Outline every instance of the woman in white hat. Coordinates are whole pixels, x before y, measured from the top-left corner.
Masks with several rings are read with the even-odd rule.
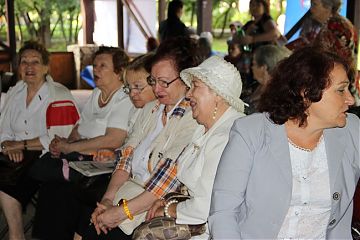
[[[191,198],[183,202],[170,201],[158,200],[153,206],[148,214],[148,219],[158,216],[167,216],[176,218],[176,224],[186,224],[195,225],[207,222],[210,205],[212,188],[217,166],[228,139],[231,126],[236,119],[243,116],[244,103],[239,99],[242,87],[242,83],[240,75],[236,68],[231,64],[219,57],[213,56],[206,60],[197,67],[185,69],[180,74],[181,78],[187,85],[191,87],[187,95],[190,99],[193,117],[200,124],[205,128],[198,128],[193,137],[192,141],[184,150],[178,158],[178,162],[177,177],[180,182],[187,187],[189,194]],[[209,235],[207,229],[206,232],[198,237],[207,239]]]

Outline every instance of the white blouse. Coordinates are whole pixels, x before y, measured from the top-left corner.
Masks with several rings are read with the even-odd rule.
[[[26,84],[24,86],[16,95],[13,102],[10,104],[8,113],[0,127],[0,132],[1,142],[8,140],[16,140],[16,141],[35,138],[40,137],[40,141],[45,149],[49,148],[47,147],[47,140],[42,141],[42,139],[48,138],[47,134],[46,119],[46,112],[49,102],[49,91],[48,84],[49,83],[45,82],[38,91],[28,106],[26,106],[27,89]]]
[[[289,142],[290,156],[291,160],[293,180],[292,195],[290,206],[278,236],[279,239],[326,239],[326,230],[330,216],[331,204],[329,173],[325,145],[324,138],[322,137],[317,147],[311,151],[306,151],[295,146]]]
[[[115,128],[122,129],[128,131],[129,127],[129,123],[131,118],[130,114],[131,114],[133,106],[128,95],[124,93],[121,87],[114,95],[110,101],[106,106],[102,107],[99,106],[98,101],[101,92],[99,88],[95,88],[89,99],[85,105],[83,110],[81,114],[81,119],[79,123],[78,132],[83,139],[92,138],[99,136],[104,135],[106,131],[106,128]]]

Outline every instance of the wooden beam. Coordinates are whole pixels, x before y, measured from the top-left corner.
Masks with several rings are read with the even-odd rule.
[[[118,46],[124,49],[124,36],[123,31],[124,33],[123,16],[124,18],[123,4],[121,0],[117,0],[117,21],[118,39]]]
[[[211,32],[212,30],[212,0],[197,0],[197,20],[198,24],[197,29],[197,33],[200,34],[202,32]]]
[[[5,2],[6,6],[7,24],[7,38],[9,46],[10,53],[11,59],[11,63],[12,71],[15,71],[16,69],[16,45],[15,26],[15,22],[14,5],[14,1],[12,0],[6,0]]]
[[[94,0],[81,0],[81,11],[83,22],[83,40],[84,44],[92,44],[94,43],[93,39],[94,27],[94,12],[95,14]]]

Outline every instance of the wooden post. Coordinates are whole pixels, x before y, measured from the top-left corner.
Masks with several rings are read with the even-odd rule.
[[[94,5],[94,1],[92,0],[81,0],[81,11],[83,22],[83,40],[84,44],[92,44],[94,43],[93,39],[94,27],[94,11],[95,13]]]
[[[166,19],[165,13],[166,9],[166,0],[159,0],[158,3],[158,19],[159,23],[164,20]]]
[[[15,26],[14,1],[12,0],[6,0],[5,2],[6,6],[7,24],[8,22],[7,29],[7,38],[9,46],[11,61],[11,70],[14,71],[16,70],[16,45]]]
[[[117,0],[117,20],[118,38],[118,46],[124,49],[124,33],[123,35],[124,30],[123,19],[124,15],[123,8],[123,4],[121,0]]]
[[[197,20],[198,24],[197,29],[197,33],[200,34],[202,32],[211,32],[212,30],[212,0],[197,0]]]

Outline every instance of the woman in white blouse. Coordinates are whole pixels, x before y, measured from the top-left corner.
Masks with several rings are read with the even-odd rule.
[[[68,180],[72,181],[78,179],[78,173],[69,169],[68,161],[89,160],[101,161],[111,155],[113,155],[113,151],[123,144],[131,127],[131,114],[133,111],[133,105],[128,95],[124,90],[123,72],[129,61],[129,57],[122,49],[102,46],[95,53],[93,59],[93,66],[94,78],[96,86],[83,109],[79,123],[75,126],[68,138],[55,137],[50,145],[50,152],[45,155],[37,161],[31,170],[32,176],[44,182],[39,192],[39,203],[37,207],[36,218],[34,226],[36,237],[47,239],[52,237],[51,232],[60,232],[56,236],[60,239],[65,237],[67,233],[65,230],[69,224],[68,216],[75,216],[74,214],[68,215],[68,209],[72,209],[69,203],[65,206],[67,202],[71,202],[73,198],[72,193],[69,193],[72,186],[68,186]],[[46,224],[49,220],[53,218],[54,212],[57,217],[50,226]],[[61,196],[54,199],[54,196]]]
[[[230,133],[230,138],[221,158],[214,183],[209,221],[209,225],[213,239],[351,239],[351,223],[353,208],[352,199],[360,175],[359,152],[359,120],[355,115],[345,113],[355,100],[349,91],[351,71],[345,60],[332,53],[324,52],[312,47],[308,47],[295,52],[277,66],[267,87],[260,100],[259,109],[261,113],[251,115],[235,121]]]
[[[50,140],[56,134],[63,137],[67,137],[72,128],[79,118],[77,110],[74,104],[74,100],[69,90],[62,85],[53,81],[48,73],[49,69],[49,53],[43,46],[36,42],[28,41],[19,51],[19,76],[21,80],[12,88],[8,92],[6,96],[6,101],[1,113],[0,122],[1,154],[7,155],[10,160],[15,162],[30,161],[34,160],[40,155],[41,151],[45,152],[48,151]],[[22,219],[22,208],[25,208],[33,195],[39,187],[38,183],[24,174],[17,179],[16,185],[0,184],[0,203],[9,227],[9,239],[24,239]],[[33,151],[36,150],[40,152],[31,159],[25,159],[27,150]],[[52,124],[59,114],[63,116],[61,119],[57,119],[58,127]]]
[[[206,60],[197,67],[185,69],[179,74],[186,84],[192,87],[186,95],[190,98],[190,102],[193,118],[205,128],[198,128],[193,137],[192,141],[185,149],[178,158],[177,162],[178,166],[177,178],[182,184],[186,186],[191,197],[190,199],[180,203],[166,202],[163,200],[159,200],[154,204],[147,217],[150,219],[156,216],[167,216],[176,218],[176,224],[187,224],[194,225],[206,223],[210,207],[212,187],[217,167],[222,153],[228,140],[230,129],[234,121],[238,118],[244,116],[243,112],[244,104],[239,98],[241,93],[242,85],[240,74],[234,66],[221,58],[214,56]],[[204,234],[198,237],[204,239],[208,239],[209,235],[208,229]]]
[[[62,153],[67,154],[73,152],[78,152],[84,154],[92,155],[96,158],[98,149],[104,149],[113,150],[119,147],[123,144],[127,134],[129,118],[129,113],[133,106],[127,94],[124,93],[123,88],[124,83],[122,77],[123,71],[125,67],[129,62],[129,58],[124,51],[118,48],[106,47],[100,47],[98,51],[95,53],[93,63],[94,79],[96,86],[84,107],[82,112],[80,121],[73,130],[68,139],[55,138],[50,145],[50,150],[53,156]]]

